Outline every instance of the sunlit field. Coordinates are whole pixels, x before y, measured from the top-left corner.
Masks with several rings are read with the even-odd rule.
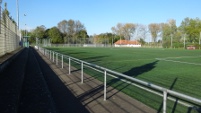
[[[145,81],[150,82],[157,85],[188,95],[201,99],[201,50],[192,50],[162,49],[140,48],[84,48],[71,47],[67,48],[47,48],[56,51],[60,53],[75,57],[88,62],[99,65],[136,78]],[[159,111],[161,111],[162,97],[157,97],[156,95],[148,93],[147,92],[137,88],[118,81],[114,83],[110,84],[114,87],[131,96],[154,108]],[[169,102],[168,108],[168,112],[188,112],[190,108],[183,108],[179,105],[175,106],[175,102]],[[89,71],[85,73],[91,73],[92,76],[98,76],[95,78],[102,78],[101,73],[95,75],[93,71]]]

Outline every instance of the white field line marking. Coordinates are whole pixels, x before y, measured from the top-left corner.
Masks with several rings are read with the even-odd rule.
[[[134,60],[125,60],[113,61],[108,61],[111,62],[128,62],[132,61],[136,62],[134,61],[146,60],[154,60],[152,59],[138,59]]]
[[[160,59],[167,59],[172,58],[176,59],[187,58],[197,58],[201,57],[201,56],[180,56],[178,57],[171,57],[159,58]]]
[[[195,65],[200,65],[201,67],[201,64],[199,63],[192,63],[179,61],[171,60],[164,59],[160,58],[155,58],[158,60],[166,61],[169,62],[173,62],[186,64]]]

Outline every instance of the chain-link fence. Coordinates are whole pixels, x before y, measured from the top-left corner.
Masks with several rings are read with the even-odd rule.
[[[15,50],[18,48],[19,48],[20,38],[19,34],[20,34],[19,30],[16,24],[16,22],[9,17],[8,17],[6,13],[4,13],[4,11],[0,6],[0,56],[2,56]]]

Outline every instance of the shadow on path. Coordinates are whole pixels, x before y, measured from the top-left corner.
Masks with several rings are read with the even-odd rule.
[[[49,66],[39,55],[35,50],[35,53],[41,67],[41,69],[44,75],[44,77],[47,83],[49,89],[53,98],[53,100],[55,104],[56,108],[58,112],[59,113],[89,113],[89,112],[81,103],[78,99],[78,98],[75,97],[70,90],[66,88],[66,87],[63,83],[55,73]]]

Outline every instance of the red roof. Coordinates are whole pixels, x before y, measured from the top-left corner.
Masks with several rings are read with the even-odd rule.
[[[136,41],[123,40],[117,40],[119,41],[115,42],[115,44],[120,45],[140,45],[140,43],[139,42],[135,40]]]

